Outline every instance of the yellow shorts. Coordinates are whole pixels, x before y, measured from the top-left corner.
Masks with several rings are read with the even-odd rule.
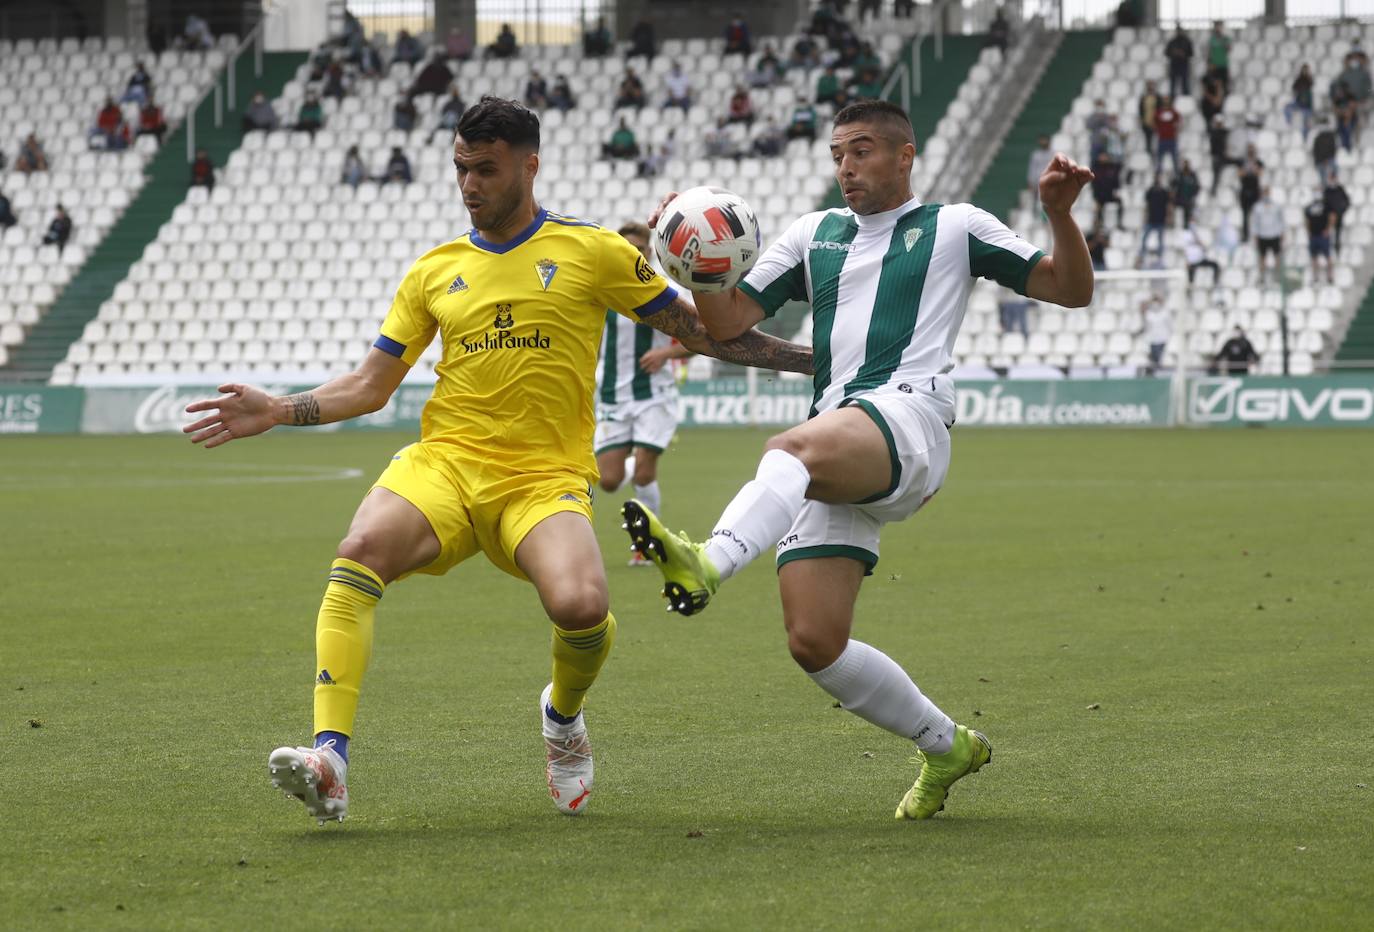
[[[435,561],[415,571],[438,576],[480,551],[501,570],[521,579],[527,578],[515,563],[515,550],[532,528],[547,517],[563,511],[577,512],[592,520],[591,495],[587,479],[571,472],[518,473],[492,463],[481,463],[450,453],[445,444],[416,442],[395,453],[391,463],[374,484],[404,498],[422,512],[441,543],[441,551]]]

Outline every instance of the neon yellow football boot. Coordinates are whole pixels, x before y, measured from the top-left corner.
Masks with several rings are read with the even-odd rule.
[[[719,572],[705,555],[705,544],[692,542],[685,533],[671,534],[653,513],[639,501],[631,499],[622,507],[623,527],[628,533],[634,550],[651,561],[660,570],[665,582],[662,594],[669,600],[668,610],[687,616],[702,611],[720,586]]]
[[[976,772],[991,760],[991,747],[987,738],[981,733],[958,725],[951,750],[943,754],[918,753],[912,762],[921,762],[921,768],[916,781],[898,805],[895,815],[897,819],[929,819],[943,809],[948,790],[960,779]]]

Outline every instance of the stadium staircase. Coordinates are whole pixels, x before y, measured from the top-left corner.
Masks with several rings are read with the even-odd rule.
[[[1335,357],[1336,362],[1346,364],[1352,368],[1374,368],[1374,285],[1366,291],[1346,334]]]
[[[147,165],[149,180],[48,311],[34,326],[23,343],[12,350],[7,365],[0,367],[0,382],[45,381],[107,298],[186,196],[188,177],[186,157],[186,125],[184,121],[167,139],[154,159]],[[197,110],[198,147],[205,148],[216,165],[222,167],[243,138],[239,116],[254,92],[260,89],[270,98],[276,96],[306,58],[305,52],[263,53],[263,76],[255,77],[250,55],[237,58],[235,110],[227,110],[223,127],[213,127],[213,98],[208,95]]]
[[[1002,146],[971,198],[974,203],[1005,220],[1009,218],[1025,185],[1026,166],[1039,135],[1052,135],[1082,89],[1111,36],[1107,31],[1066,32],[1059,48],[1026,104],[1008,132]]]

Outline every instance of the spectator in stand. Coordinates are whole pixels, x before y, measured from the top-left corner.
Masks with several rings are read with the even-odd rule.
[[[1173,326],[1172,315],[1165,306],[1161,295],[1155,292],[1141,305],[1142,326],[1136,335],[1143,335],[1149,348],[1149,363],[1146,375],[1153,375],[1161,368],[1165,349],[1172,335]]]
[[[1233,328],[1232,334],[1213,358],[1213,370],[1220,375],[1244,376],[1249,374],[1251,366],[1259,361],[1259,357],[1253,345],[1246,336],[1243,329],[1238,325]]]
[[[1231,218],[1229,212],[1221,211],[1217,227],[1213,237],[1213,246],[1217,249],[1219,254],[1224,254],[1228,266],[1234,262],[1234,255],[1240,245],[1240,240]]]
[[[916,4],[915,0],[894,0],[894,17],[902,19],[909,19],[913,17]]]
[[[1110,244],[1109,234],[1103,229],[1098,226],[1089,233],[1087,240],[1087,245],[1093,269],[1097,271],[1106,271],[1108,267],[1106,261],[1106,251]]]
[[[1258,156],[1257,149],[1252,145],[1247,147],[1246,155],[1241,161],[1238,170],[1239,189],[1238,199],[1242,214],[1241,239],[1248,241],[1250,234],[1250,215],[1256,203],[1260,200],[1264,167],[1264,163]]]
[[[790,69],[810,69],[820,66],[820,51],[814,40],[808,34],[804,34],[795,41],[786,65]]]
[[[563,75],[557,75],[549,99],[551,106],[565,113],[576,106],[576,99],[570,87],[567,77]]]
[[[1190,84],[1194,47],[1183,26],[1179,24],[1172,39],[1166,46],[1165,52],[1169,67],[1170,97],[1190,96]]]
[[[662,145],[656,150],[651,146],[646,147],[646,152],[639,159],[637,163],[637,177],[654,177],[662,173],[664,167],[670,158],[668,146]]]
[[[135,136],[153,135],[160,146],[167,130],[167,125],[161,108],[157,104],[151,93],[148,98],[140,108],[139,115],[139,124]]]
[[[705,154],[707,158],[718,158],[729,157],[739,159],[739,154],[736,149],[734,141],[729,132],[725,117],[720,117],[717,121],[715,127],[704,135],[703,139]]]
[[[394,182],[404,184],[410,184],[414,178],[409,160],[400,147],[393,147],[385,169],[383,177],[379,179],[381,183]]]
[[[8,229],[18,223],[17,219],[13,212],[10,200],[0,191],[0,229]]]
[[[358,62],[359,71],[362,75],[369,78],[375,79],[380,77],[384,67],[381,53],[374,42],[366,42],[361,49]],[[331,96],[326,89],[325,96]],[[335,96],[342,97],[342,92]],[[340,87],[344,84],[341,78]],[[339,68],[340,76],[343,69]]]
[[[1355,97],[1342,78],[1332,82],[1329,93],[1331,108],[1336,120],[1336,129],[1342,146],[1347,152],[1352,150],[1356,135],[1358,116],[1358,107]]]
[[[1215,261],[1209,258],[1203,245],[1200,236],[1191,222],[1182,230],[1182,243],[1187,269],[1188,282],[1190,286],[1194,283],[1195,275],[1198,268],[1205,268],[1210,269],[1212,278],[1212,286],[1216,286],[1219,275],[1219,266]]]
[[[1098,151],[1100,151],[1099,142],[1102,133],[1108,123],[1108,115],[1105,108],[1105,102],[1101,99],[1094,100],[1093,111],[1085,118],[1084,125],[1089,139],[1090,149],[1089,155],[1090,163],[1095,162]]]
[[[450,86],[449,93],[441,108],[439,119],[429,138],[431,142],[434,135],[442,131],[451,136],[456,131],[459,120],[467,108],[456,86]]]
[[[666,96],[663,108],[678,107],[685,112],[689,110],[692,102],[692,90],[690,78],[682,69],[678,61],[673,61],[669,72],[664,78]]]
[[[631,44],[626,57],[644,56],[647,62],[651,63],[656,53],[656,40],[654,27],[647,19],[641,18],[632,29],[630,38]]]
[[[633,159],[639,157],[640,149],[633,131],[628,125],[625,118],[621,117],[617,126],[607,143],[603,144],[603,157],[614,159]]]
[[[741,12],[735,12],[732,16],[724,31],[725,41],[724,55],[737,54],[747,58],[753,51],[752,40],[749,27]]]
[[[1368,116],[1372,96],[1374,92],[1369,71],[1367,58],[1361,50],[1353,50],[1345,56],[1344,69],[1341,73],[1339,79],[1346,87],[1353,97],[1359,114],[1358,123]]]
[[[1156,256],[1162,260],[1164,245],[1164,232],[1168,222],[1171,203],[1171,197],[1168,189],[1164,186],[1162,175],[1156,173],[1151,187],[1144,194],[1145,220],[1137,263],[1137,268],[1142,267],[1147,250],[1147,245],[1152,232],[1156,238]]]
[[[518,43],[512,28],[509,23],[503,23],[499,32],[494,42],[487,46],[485,53],[486,59],[510,59],[516,57],[518,53]]]
[[[784,74],[784,68],[773,50],[771,44],[766,44],[751,70],[747,74],[747,83],[753,88],[768,88],[776,84]]]
[[[195,158],[190,166],[190,187],[204,187],[213,192],[215,184],[215,171],[214,166],[206,150],[202,148],[197,150]]]
[[[243,132],[256,131],[268,131],[275,130],[279,124],[277,115],[262,91],[256,91],[253,95],[242,119],[242,128]]]
[[[423,94],[441,95],[447,92],[454,79],[454,75],[448,67],[442,55],[436,53],[425,66],[416,76],[406,95],[411,98]]]
[[[1123,212],[1124,206],[1119,194],[1121,171],[1121,165],[1113,161],[1106,152],[1102,152],[1092,167],[1094,176],[1090,186],[1095,204],[1094,227],[1101,229],[1106,225],[1105,208],[1112,203],[1117,206],[1117,229],[1124,230]],[[1036,183],[1049,163],[1048,158],[1031,181],[1033,192],[1037,191]]]
[[[1335,254],[1339,257],[1341,250],[1343,218],[1351,203],[1348,193],[1340,182],[1337,173],[1333,170],[1327,177],[1323,190],[1323,198],[1328,212],[1332,217],[1332,241]]]
[[[1313,93],[1314,81],[1309,64],[1303,64],[1297,77],[1292,84],[1293,99],[1284,107],[1285,122],[1291,126],[1294,112],[1301,114],[1301,126],[1302,140],[1306,141],[1312,121],[1314,100]]]
[[[752,126],[755,116],[752,100],[747,89],[743,86],[737,85],[730,99],[726,118],[728,123],[742,123],[748,126]]]
[[[1171,187],[1171,192],[1174,205],[1182,210],[1182,225],[1186,228],[1192,226],[1197,197],[1200,191],[1200,182],[1188,159],[1184,159],[1180,171],[1174,176]]]
[[[875,18],[878,16],[881,4],[881,0],[859,0],[857,16],[861,24],[870,18]]]
[[[1023,337],[1028,335],[1028,312],[1035,303],[1028,299],[1017,296],[1007,298],[999,301],[999,320],[1003,334],[1019,331]]]
[[[839,16],[832,0],[821,0],[812,11],[812,17],[807,29],[807,35],[830,37],[833,25]]]
[[[627,66],[626,70],[618,89],[615,105],[617,109],[631,107],[639,109],[645,105],[645,93],[643,85],[632,67]]]
[[[136,61],[135,70],[128,82],[124,94],[120,99],[120,103],[133,102],[141,105],[148,99],[152,91],[152,80],[142,61]]]
[[[998,49],[1004,61],[1010,40],[1010,25],[1005,16],[1003,7],[999,7],[991,23],[989,24],[985,47],[993,47]]]
[[[98,114],[96,123],[90,134],[90,141],[93,148],[100,148],[108,151],[121,150],[127,147],[129,140],[129,135],[122,110],[111,97],[107,97],[104,105]]]
[[[543,109],[549,107],[549,95],[547,83],[538,70],[532,69],[524,90],[524,98],[526,106],[537,109]]]
[[[1215,20],[1213,26],[1212,31],[1208,38],[1208,62],[1209,68],[1214,68],[1218,73],[1223,85],[1223,94],[1229,94],[1231,85],[1229,69],[1229,58],[1231,46],[1231,39],[1225,33],[1222,20]]]
[[[7,163],[7,159],[3,149],[0,149],[0,171],[3,171],[5,168]]]
[[[1258,252],[1258,280],[1261,285],[1265,282],[1266,257],[1272,255],[1275,262],[1276,281],[1285,227],[1283,209],[1273,201],[1269,187],[1265,186],[1262,190],[1260,201],[1255,205],[1252,217]],[[1243,233],[1242,239],[1248,239]]]
[[[795,102],[786,133],[787,139],[805,139],[809,141],[814,141],[816,133],[817,116],[815,108],[802,97]]]
[[[1051,141],[1048,135],[1041,134],[1037,139],[1037,146],[1030,154],[1027,162],[1026,179],[1031,196],[1032,209],[1038,204],[1039,190],[1039,180],[1045,169],[1053,159],[1053,152],[1050,147]]]
[[[862,71],[870,69],[876,72],[881,72],[882,66],[882,61],[869,41],[859,43],[857,52],[850,66],[857,71]]]
[[[870,64],[856,71],[856,79],[850,90],[856,99],[876,100],[881,96],[882,89],[881,76],[879,70]]]
[[[351,145],[347,151],[343,163],[341,175],[341,183],[346,184],[355,190],[361,182],[367,178],[368,173],[360,155],[358,145]]]
[[[406,30],[402,29],[398,33],[393,53],[392,64],[404,62],[413,66],[424,59],[425,51],[420,41]]]
[[[1173,106],[1171,97],[1165,96],[1161,101],[1155,115],[1156,134],[1158,139],[1154,163],[1156,172],[1161,172],[1164,158],[1167,154],[1172,162],[1173,171],[1177,172],[1179,168],[1178,135],[1182,120],[1180,115]]]
[[[774,157],[780,154],[785,146],[786,140],[781,128],[774,119],[769,118],[761,131],[753,140],[751,149],[753,154],[762,157]]]
[[[1212,164],[1212,179],[1210,193],[1214,196],[1218,189],[1219,181],[1224,168],[1229,165],[1241,165],[1241,160],[1231,156],[1230,131],[1223,116],[1218,115],[1213,120],[1209,129],[1209,146]]]
[[[471,38],[460,27],[451,27],[445,40],[444,57],[448,60],[467,61],[472,57],[473,46]]]
[[[364,27],[354,14],[345,7],[343,13],[344,23],[342,35],[339,40],[339,45],[348,50],[351,60],[355,60],[365,40]]]
[[[1205,125],[1210,125],[1215,116],[1221,114],[1225,101],[1226,93],[1225,86],[1220,70],[1214,65],[1209,65],[1201,81],[1202,94],[1198,106]]]
[[[1324,196],[1324,191],[1319,189],[1314,199],[1307,204],[1304,211],[1308,234],[1308,247],[1312,270],[1312,283],[1315,284],[1319,278],[1320,259],[1324,261],[1328,284],[1334,284],[1333,266],[1331,258],[1331,237],[1333,218],[1327,207]]]
[[[816,102],[820,104],[834,103],[838,94],[841,90],[841,83],[833,65],[827,65],[817,80],[815,95]]]
[[[41,144],[33,133],[29,133],[21,144],[16,155],[14,166],[15,171],[27,174],[37,171],[48,171],[49,165],[46,154]]]
[[[322,91],[322,96],[340,100],[348,94],[350,82],[347,72],[339,62],[330,62],[324,73],[324,85]]]
[[[72,222],[63,205],[59,203],[55,209],[56,213],[41,241],[42,245],[56,245],[59,256],[63,250],[70,236],[72,229]]]
[[[605,24],[604,17],[598,17],[594,26],[583,33],[582,42],[584,57],[589,58],[603,57],[610,52],[613,42],[612,34]]]
[[[214,38],[209,28],[207,21],[198,15],[188,15],[182,38],[182,43],[186,49],[194,51],[203,51],[212,48],[214,44]]]
[[[1145,89],[1138,101],[1138,118],[1140,127],[1146,143],[1146,152],[1154,156],[1155,115],[1162,99],[1157,91],[1155,81],[1146,81]]]
[[[1314,138],[1312,151],[1314,163],[1319,179],[1325,179],[1336,169],[1337,137],[1331,126],[1329,118],[1324,115],[1317,119],[1317,132]]]
[[[316,132],[324,125],[324,111],[319,97],[314,91],[308,91],[298,111],[297,120],[294,126],[295,130],[308,132],[313,141]]]
[[[413,101],[408,97],[403,96],[397,100],[393,107],[392,129],[410,133],[414,128],[418,119],[418,111]]]

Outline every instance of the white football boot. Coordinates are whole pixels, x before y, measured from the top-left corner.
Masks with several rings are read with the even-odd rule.
[[[347,763],[335,750],[331,741],[319,748],[297,747],[279,747],[269,755],[269,774],[273,786],[283,791],[288,798],[296,798],[304,804],[309,815],[317,819],[321,825],[330,820],[342,822],[347,814],[349,798],[346,783]]]
[[[593,783],[593,756],[583,713],[579,713],[575,721],[567,726],[551,720],[546,712],[552,689],[551,682],[544,690],[540,699],[540,716],[546,752],[546,777],[551,797],[560,811],[569,815],[578,815],[586,809]]]

